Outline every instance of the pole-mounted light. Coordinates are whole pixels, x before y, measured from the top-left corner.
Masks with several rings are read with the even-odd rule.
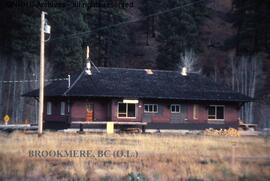
[[[48,23],[48,21],[46,18],[45,21],[44,33],[49,34],[51,33],[51,27]]]

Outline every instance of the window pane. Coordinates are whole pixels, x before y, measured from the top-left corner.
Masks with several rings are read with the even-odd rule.
[[[60,111],[60,115],[65,115],[65,102],[61,102],[61,103],[60,107],[61,105]]]
[[[124,103],[119,103],[118,106],[118,112],[121,113],[126,113],[126,104]]]
[[[93,104],[91,104],[87,103],[86,105],[86,109],[88,113],[89,112],[93,111]]]
[[[193,119],[197,119],[197,105],[195,103],[193,106]]]
[[[152,111],[157,112],[157,105],[154,105],[154,110]]]
[[[147,112],[149,111],[149,109],[148,105],[145,105],[144,107],[144,111]]]
[[[47,102],[47,115],[51,115],[52,113],[52,103],[51,102]]]
[[[120,113],[119,112],[118,117],[126,117],[126,113]]]
[[[215,119],[215,116],[213,115],[208,115],[208,119]]]
[[[175,106],[173,104],[171,107],[171,112],[175,112]]]
[[[128,104],[128,117],[135,117],[135,104]]]
[[[176,105],[176,108],[175,110],[178,114],[180,111],[180,106],[178,105]]]
[[[149,105],[149,112],[152,112],[153,110],[153,105]]]
[[[213,106],[209,106],[208,111],[208,115],[210,116],[211,115],[215,115],[215,107]]]
[[[217,119],[224,119],[224,107],[217,107]]]

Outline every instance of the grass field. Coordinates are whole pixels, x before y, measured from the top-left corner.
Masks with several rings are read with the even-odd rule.
[[[22,132],[15,132],[11,134],[0,133],[0,180],[96,180],[151,180],[155,181],[162,180],[187,180],[191,181],[220,180],[270,180],[270,161],[269,157],[270,149],[270,145],[269,138],[257,137],[216,137],[200,135],[189,135],[185,136],[176,134],[116,134],[110,135],[93,133],[79,134],[51,132],[46,132],[41,138],[34,134],[26,134]],[[235,150],[235,154],[233,154],[233,145]]]

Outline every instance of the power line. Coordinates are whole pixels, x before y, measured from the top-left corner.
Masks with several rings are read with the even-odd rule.
[[[38,79],[34,80],[20,80],[6,81],[0,81],[0,83],[23,83],[36,82],[40,80]],[[57,78],[53,79],[45,79],[44,81],[48,82],[59,81],[66,81],[70,79],[67,78]]]
[[[74,86],[80,79],[82,76],[83,74],[84,76],[85,71],[84,69],[72,84],[64,93],[65,96]]]
[[[162,11],[160,11],[156,13],[150,14],[146,16],[132,20],[128,21],[126,21],[111,25],[98,28],[92,31],[91,30],[79,33],[75,33],[70,35],[65,36],[67,37],[52,38],[50,41],[52,41],[60,39],[69,39],[78,38],[76,37],[91,33],[106,29],[116,27],[127,24],[132,23],[138,22],[146,19],[150,17],[156,16],[167,13],[177,10],[181,8],[190,6],[204,1],[206,0],[197,0],[197,1],[190,3],[189,3],[179,6],[169,9]]]

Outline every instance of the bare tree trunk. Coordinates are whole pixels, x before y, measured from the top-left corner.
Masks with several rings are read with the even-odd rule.
[[[12,84],[10,83],[8,84],[7,85],[7,90],[8,88],[7,94],[3,97],[6,97],[5,103],[6,101],[6,103],[4,107],[5,109],[5,113],[3,114],[9,114],[10,116],[10,108],[11,102],[11,98]],[[12,67],[9,72],[6,73],[9,73],[9,79],[7,80],[12,80]],[[11,65],[10,61],[6,63],[9,64],[6,66],[11,67],[10,65]],[[11,119],[13,119],[12,117]]]
[[[185,67],[186,68],[188,73],[195,73],[200,74],[201,72],[201,70],[198,59],[193,50],[185,50],[180,56],[180,60],[178,64],[178,67],[177,68],[179,69],[183,67]]]
[[[257,57],[253,56],[254,57],[240,57],[238,61],[239,62],[234,62],[233,58],[231,64],[231,70],[232,74],[231,76],[232,80],[231,81],[233,90],[236,90],[248,96],[253,97],[255,96],[256,89],[258,82],[257,83],[258,76],[262,73],[262,69],[260,61]],[[247,122],[254,122],[254,106],[253,102],[249,102],[251,103],[247,103],[242,107],[241,114],[241,118],[245,120]]]
[[[16,92],[17,88],[16,84],[18,83],[14,82],[13,84],[13,88],[12,101],[13,104],[11,104],[12,108],[11,106],[12,114],[12,119],[13,123],[17,123],[16,113],[17,105],[17,101]],[[17,62],[16,62],[12,65],[14,66],[14,70],[12,71],[13,75],[13,79],[12,79],[13,81],[17,80]]]
[[[1,81],[5,80],[4,79],[5,72],[6,68],[6,62],[5,58],[1,55],[0,56],[0,81]],[[4,84],[1,82],[0,83],[0,120],[2,119],[4,115],[3,114],[3,109],[4,105],[3,102],[3,98],[2,100],[3,96]]]
[[[16,116],[17,114],[16,118],[17,116],[18,120],[23,121],[24,117],[23,119],[24,115],[24,110],[25,98],[21,96],[24,92],[25,91],[25,87],[26,83],[25,82],[23,83],[18,84],[20,85],[19,98],[20,102],[19,100],[19,105],[17,109]],[[23,62],[22,71],[23,69],[22,74],[23,74],[22,79],[25,80],[26,78],[26,72],[27,64],[26,66],[26,61],[24,58]]]

